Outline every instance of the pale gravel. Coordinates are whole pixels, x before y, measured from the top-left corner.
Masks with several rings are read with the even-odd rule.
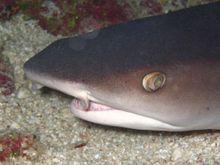
[[[71,101],[71,97],[52,90],[38,90],[35,84],[24,78],[23,66],[24,62],[58,38],[51,35],[39,27],[35,21],[31,20],[25,21],[22,15],[18,15],[8,22],[0,23],[0,44],[3,44],[4,49],[3,54],[8,56],[14,68],[14,73],[16,85],[16,91],[10,96],[0,96],[0,133],[9,129],[27,132],[37,135],[38,139],[43,144],[38,154],[34,150],[31,154],[40,156],[33,156],[33,160],[28,160],[25,158],[19,158],[13,159],[6,164],[53,164],[90,165],[94,164],[103,165],[125,165],[129,165],[152,164],[156,165],[165,164],[195,164],[199,165],[206,164],[220,164],[220,131],[208,131],[181,133],[173,133],[142,131],[138,131],[116,128],[106,127],[85,122],[74,117],[69,110],[69,106]],[[88,142],[85,147],[78,148],[74,148],[75,144],[82,142]]]

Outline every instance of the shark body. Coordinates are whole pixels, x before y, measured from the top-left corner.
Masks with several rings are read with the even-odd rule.
[[[79,118],[96,123],[120,127],[144,130],[175,131],[204,130],[202,129],[220,129],[220,2],[211,4],[194,7],[163,15],[145,18],[109,27],[99,30],[74,37],[61,39],[56,41],[40,52],[25,63],[24,68],[26,76],[32,80],[51,88],[55,89],[75,97],[71,105],[71,111]],[[166,79],[162,87],[152,92],[147,91],[143,86],[143,78],[147,75],[152,73],[162,73]]]

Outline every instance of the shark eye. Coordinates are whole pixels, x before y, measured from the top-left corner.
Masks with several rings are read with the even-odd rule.
[[[164,74],[160,72],[153,72],[151,73],[150,73],[144,76],[143,81],[142,79],[142,84],[145,90],[149,92],[154,92],[163,87],[166,81],[166,77],[165,74]]]

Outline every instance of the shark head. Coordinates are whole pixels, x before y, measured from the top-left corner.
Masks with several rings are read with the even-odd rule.
[[[220,76],[220,57],[218,53],[220,50],[220,21],[218,8],[212,6],[197,7],[165,15],[142,19],[102,29],[75,37],[61,39],[56,41],[25,63],[24,68],[26,76],[36,82],[65,93],[74,97],[71,106],[71,111],[79,118],[96,123],[113,126],[145,130],[182,131],[204,129],[216,129],[220,128],[220,124],[219,120],[220,114],[220,88],[219,84]],[[199,16],[203,13],[208,11],[204,17]],[[211,28],[213,31],[206,31]]]

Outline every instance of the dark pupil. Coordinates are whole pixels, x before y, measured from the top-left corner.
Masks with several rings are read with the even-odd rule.
[[[161,85],[162,81],[162,78],[158,76],[157,76],[154,82],[154,85],[157,90]]]

